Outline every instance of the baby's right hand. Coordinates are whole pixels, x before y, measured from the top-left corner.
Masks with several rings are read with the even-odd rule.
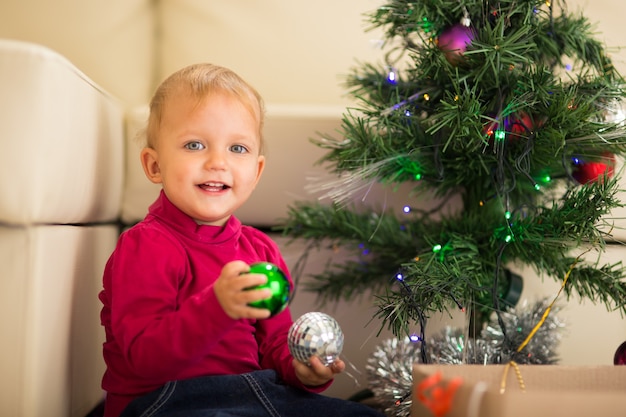
[[[228,316],[234,319],[250,318],[255,319],[261,319],[268,318],[271,314],[269,310],[257,308],[249,306],[250,302],[256,301],[271,297],[271,290],[267,289],[251,289],[249,288],[263,284],[268,280],[265,274],[247,274],[250,269],[249,265],[242,261],[233,261],[228,263],[223,267],[219,277],[214,284],[214,291],[221,306]]]

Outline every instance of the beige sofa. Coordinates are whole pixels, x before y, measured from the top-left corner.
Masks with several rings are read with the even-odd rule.
[[[123,160],[123,110],[119,102],[99,88],[66,59],[52,51],[33,44],[0,40],[0,138],[0,278],[0,326],[2,330],[0,368],[5,377],[0,384],[0,415],[13,416],[76,415],[89,410],[100,397],[98,375],[104,369],[97,355],[102,339],[95,296],[101,285],[98,276],[116,240],[118,215],[122,192],[123,172],[120,168]]]
[[[258,87],[267,100],[268,165],[262,181],[248,204],[238,214],[243,222],[265,228],[277,224],[292,201],[315,198],[304,190],[309,178],[326,174],[324,169],[313,164],[323,153],[307,141],[318,132],[333,133],[339,126],[342,112],[350,103],[339,81],[356,60],[380,60],[377,33],[365,33],[361,14],[380,2],[356,0],[337,2],[326,0],[305,4],[278,0],[215,2],[199,0],[115,0],[97,3],[77,1],[7,0],[0,3],[0,77],[0,329],[2,336],[0,343],[0,416],[83,416],[104,398],[99,384],[103,369],[98,294],[103,266],[114,245],[120,228],[141,219],[158,190],[144,178],[137,161],[138,143],[132,139],[145,120],[147,102],[154,85],[171,71],[194,61],[211,61],[233,68]],[[617,312],[609,313],[600,306],[574,304],[562,313],[569,324],[560,351],[564,364],[609,364],[618,345],[626,339],[626,324]],[[349,363],[350,375],[341,375],[327,394],[344,398],[366,387],[365,361],[386,331],[377,338],[378,324],[368,324],[374,312],[368,293],[363,298],[323,308],[338,320],[347,336],[344,357]],[[617,0],[602,0],[584,12],[606,23],[600,28],[617,43],[622,22],[618,13],[605,12],[624,6]],[[517,270],[525,278],[524,299],[556,294],[558,286],[551,282],[542,284],[533,271]],[[397,211],[405,202],[405,195],[378,188],[367,196],[367,202],[385,201]],[[305,273],[319,272],[329,259],[342,256],[329,249],[311,253]],[[300,291],[291,306],[294,317],[317,308],[314,296]],[[292,268],[306,247],[302,241],[288,246],[285,239],[274,235]],[[432,318],[430,333],[446,324],[463,325],[463,316]],[[619,261],[626,250],[618,246],[610,248],[608,257]],[[619,229],[615,235],[624,240],[626,233]],[[430,198],[420,196],[424,205]]]

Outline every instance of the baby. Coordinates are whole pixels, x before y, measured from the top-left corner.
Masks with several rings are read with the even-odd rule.
[[[292,358],[287,346],[287,334],[292,323],[289,307],[270,318],[270,310],[252,307],[250,303],[270,297],[269,289],[249,289],[266,282],[266,275],[249,273],[250,264],[263,261],[275,264],[289,275],[287,267],[276,244],[259,230],[243,225],[233,214],[251,195],[265,167],[262,132],[264,115],[263,101],[258,93],[235,73],[225,68],[209,64],[197,64],[184,68],[168,77],[159,87],[151,100],[145,147],[139,156],[147,179],[161,186],[161,192],[143,221],[123,233],[104,270],[101,319],[106,332],[104,355],[107,368],[102,382],[106,392],[105,417],[155,416],[299,416],[382,416],[377,412],[361,404],[319,395],[346,366],[340,358],[327,367],[315,356],[308,366]]]

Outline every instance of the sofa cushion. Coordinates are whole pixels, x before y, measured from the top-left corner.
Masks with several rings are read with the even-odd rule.
[[[101,380],[104,370],[102,351],[104,333],[99,316],[101,305],[97,297],[102,286],[101,278],[105,263],[117,240],[118,228],[114,225],[86,227],[82,226],[0,226],[0,327],[2,334],[0,341],[0,367],[2,374],[0,381],[0,416],[28,416],[83,417],[103,398]]]
[[[2,118],[0,125],[0,187],[2,194],[0,201],[0,223],[19,224],[50,223],[62,224],[113,221],[119,216],[123,175],[123,109],[120,104],[61,55],[43,46],[13,40],[0,40],[0,114]]]

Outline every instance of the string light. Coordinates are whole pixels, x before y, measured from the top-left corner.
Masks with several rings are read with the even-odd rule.
[[[387,80],[390,84],[394,85],[397,84],[398,80],[397,72],[396,71],[394,68],[389,68],[389,70],[387,76]]]
[[[428,19],[427,17],[423,17],[421,26],[424,31],[425,32],[427,33],[431,31],[432,25],[432,24]],[[412,10],[411,11],[412,13]]]
[[[568,103],[567,108],[570,110],[574,110],[578,107],[577,106],[574,100],[573,99]]]
[[[445,255],[452,250],[450,243],[446,243],[445,245],[437,244],[433,246],[432,251],[437,255],[439,259],[442,263],[445,259]]]
[[[480,207],[483,207],[486,202],[496,197],[497,195],[498,194],[494,194],[488,197],[488,198],[484,200],[480,200],[478,204],[479,204]]]

